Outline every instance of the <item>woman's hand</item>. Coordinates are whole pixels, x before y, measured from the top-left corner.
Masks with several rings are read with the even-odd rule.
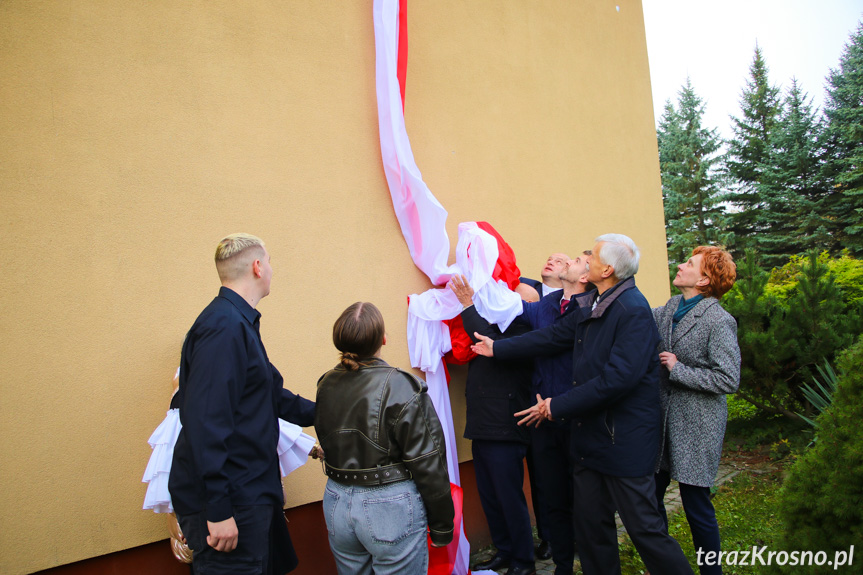
[[[322,448],[319,444],[315,444],[309,453],[309,456],[314,459],[324,460],[324,452]]]
[[[659,357],[661,364],[667,368],[669,372],[671,371],[678,361],[676,355],[670,352],[660,352]]]

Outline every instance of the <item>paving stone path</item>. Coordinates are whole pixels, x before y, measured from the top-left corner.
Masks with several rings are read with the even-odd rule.
[[[667,513],[670,516],[682,507],[677,481],[672,481],[665,495],[665,504]],[[736,467],[730,464],[720,464],[715,485],[718,486],[724,483],[740,473]],[[543,561],[536,560],[537,575],[553,575],[555,568],[554,562],[551,559]],[[471,556],[470,565],[489,559],[494,553],[494,547],[490,547],[479,550],[476,554]],[[624,537],[625,530],[617,517],[618,535],[619,542]],[[496,572],[500,575],[505,574],[506,569]]]

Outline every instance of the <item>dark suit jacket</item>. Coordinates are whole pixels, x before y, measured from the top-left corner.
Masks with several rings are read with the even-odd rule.
[[[173,505],[179,515],[203,512],[208,521],[217,522],[233,517],[233,505],[284,505],[277,455],[279,417],[301,426],[312,426],[314,418],[315,404],[284,389],[282,376],[269,361],[259,333],[259,314],[240,295],[223,286],[218,295],[199,316],[188,333],[182,349],[179,385],[177,396],[182,426],[175,448],[169,486]]]
[[[540,281],[525,277],[520,277],[519,279],[520,283],[523,283],[532,287],[537,290],[541,298],[543,297],[543,293],[542,289],[543,283]]]
[[[572,352],[574,382],[572,390],[551,400],[552,417],[572,419],[572,454],[576,463],[609,475],[621,477],[641,477],[653,473],[660,436],[659,368],[658,351],[659,335],[648,303],[630,278],[607,290],[599,300],[595,309],[584,308],[549,327],[494,344],[495,357],[503,359],[556,353],[568,349]]]
[[[542,356],[535,358],[535,368],[533,376],[531,395],[532,399],[538,392],[543,398],[557,396],[569,390],[572,386],[572,359],[571,348],[552,356]],[[587,293],[575,296],[562,315],[560,311],[560,301],[564,290],[556,290],[537,302],[523,302],[523,317],[534,331],[562,321],[564,316],[576,312],[581,304],[587,304],[591,295]]]
[[[530,383],[533,370],[533,362],[529,360],[509,361],[478,356],[469,362],[466,389],[466,423],[464,437],[473,440],[513,441],[528,444],[530,439],[527,427],[517,425],[517,420],[512,414],[531,406]],[[461,313],[465,329],[474,342],[474,331],[496,340],[527,332],[529,328],[524,322],[515,321],[503,334],[496,325],[491,325],[477,313],[475,306],[470,306]]]

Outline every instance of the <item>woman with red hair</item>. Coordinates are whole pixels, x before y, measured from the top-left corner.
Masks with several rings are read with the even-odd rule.
[[[663,497],[671,479],[679,481],[681,498],[692,535],[695,549],[707,553],[720,550],[719,528],[709,494],[718,470],[727,417],[726,394],[735,393],[739,388],[741,359],[737,338],[737,327],[735,319],[719,305],[719,300],[733,285],[736,278],[736,267],[729,253],[717,247],[701,246],[694,249],[689,260],[681,264],[673,283],[682,294],[671,298],[665,306],[654,308],[653,313],[662,339],[660,347],[663,432],[656,474],[656,492],[658,508],[666,520]],[[720,564],[707,565],[706,556],[701,554],[701,575],[722,573]]]

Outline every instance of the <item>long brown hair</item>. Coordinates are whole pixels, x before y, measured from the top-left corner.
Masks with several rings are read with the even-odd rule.
[[[384,320],[380,311],[374,304],[366,302],[356,302],[343,311],[333,326],[333,342],[335,346],[341,353],[340,362],[346,368],[352,371],[357,370],[361,361],[375,355],[380,349],[383,344],[385,332]]]

